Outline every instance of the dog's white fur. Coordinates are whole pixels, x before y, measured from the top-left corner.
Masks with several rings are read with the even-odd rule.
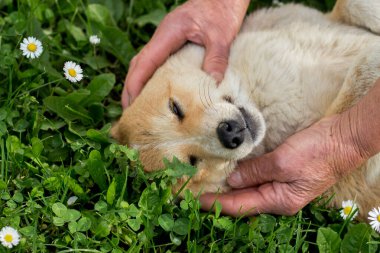
[[[225,179],[235,167],[238,160],[260,155],[275,148],[291,135],[309,126],[324,116],[342,112],[358,101],[368,90],[380,76],[380,37],[375,34],[380,32],[380,5],[379,1],[338,0],[332,13],[327,14],[299,5],[291,4],[280,7],[256,11],[247,18],[240,33],[233,44],[225,77],[218,87],[213,79],[201,70],[204,53],[204,49],[195,45],[188,45],[171,57],[154,75],[134,103],[125,110],[120,120],[112,129],[113,136],[121,142],[138,149],[145,169],[150,171],[162,168],[162,158],[175,156],[184,161],[189,161],[189,156],[196,156],[198,172],[187,185],[193,192],[228,190]],[[346,199],[356,199],[363,211],[380,204],[380,189],[377,185],[380,178],[380,155],[376,155],[362,167],[336,184],[331,191],[336,195],[334,204]],[[216,130],[221,122],[231,119],[244,123],[246,119],[239,108],[244,108],[255,127],[253,136],[247,129],[244,135],[244,141],[238,148],[228,149],[221,144]],[[183,111],[185,118],[179,119],[173,111],[171,100],[176,101]]]

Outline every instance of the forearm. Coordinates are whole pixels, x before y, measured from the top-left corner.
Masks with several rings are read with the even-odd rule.
[[[339,147],[337,147],[333,150],[338,150],[337,152],[345,154],[341,158],[347,161],[336,161],[336,167],[341,167],[337,164],[346,164],[346,166],[342,166],[340,173],[345,174],[354,169],[374,155],[380,152],[380,79],[378,79],[375,84],[363,98],[355,105],[338,116],[332,128],[331,134],[334,138],[338,138]]]

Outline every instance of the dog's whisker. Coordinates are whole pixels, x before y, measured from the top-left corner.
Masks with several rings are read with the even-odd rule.
[[[209,102],[207,98],[206,91],[206,87],[205,87],[207,83],[204,82],[204,80],[201,80],[201,83],[203,83],[202,87],[203,89],[203,95],[207,104],[207,108],[210,108],[211,106],[209,103]],[[203,79],[206,79],[206,77],[203,77]]]
[[[209,94],[208,95],[209,89],[208,91],[209,83],[210,82],[205,82],[205,80],[203,80],[204,86],[203,84],[204,90],[203,88],[204,92],[204,96],[206,101],[209,108],[212,108],[212,106],[208,98]],[[206,79],[206,77],[203,78]]]
[[[204,109],[207,109],[207,107],[204,102],[203,99],[201,91],[202,83],[199,83],[198,88],[198,95],[200,99],[202,105]]]
[[[206,108],[201,95],[201,85],[203,84],[199,83],[198,82],[197,89],[198,96],[202,106],[204,107],[202,108]]]
[[[210,94],[210,87],[212,83],[211,79],[208,83],[207,81],[207,97],[209,101],[211,106],[214,110],[215,112],[216,110],[216,109],[212,100],[212,98]]]

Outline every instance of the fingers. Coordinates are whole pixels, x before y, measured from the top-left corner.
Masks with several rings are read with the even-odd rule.
[[[204,60],[202,68],[206,72],[212,76],[218,83],[222,81],[225,72],[227,67],[230,47],[231,42],[226,43],[221,41],[210,41],[209,43],[205,43],[205,48],[206,48]]]
[[[132,101],[132,100],[127,90],[127,83],[125,79],[125,83],[122,91],[121,100],[121,104],[123,109],[124,109],[129,106]]]
[[[135,56],[131,62],[124,85],[122,96],[122,105],[124,109],[134,100],[141,91],[146,83],[158,67],[163,64],[168,57],[174,52],[178,50],[186,41],[186,37],[181,27],[179,27],[172,25],[173,21],[169,22],[164,20],[163,22],[168,23],[159,26],[149,43],[145,46],[137,56]]]
[[[277,178],[278,181],[282,181],[284,180],[279,173],[276,166],[274,162],[275,160],[273,153],[269,153],[257,158],[244,161],[239,163],[238,168],[231,174],[227,180],[229,185],[234,188],[242,188],[259,185],[263,183],[270,182]]]
[[[290,194],[291,191],[288,185],[283,183],[274,182],[262,185],[258,187],[236,190],[220,195],[208,193],[200,196],[200,201],[202,209],[208,210],[212,208],[216,200],[222,204],[222,213],[234,216],[249,216],[261,213],[269,213],[281,215],[293,215],[305,205],[305,203],[298,200],[298,198]]]

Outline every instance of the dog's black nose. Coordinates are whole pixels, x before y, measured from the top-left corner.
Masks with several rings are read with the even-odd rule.
[[[244,139],[244,129],[238,122],[233,120],[228,120],[230,121],[225,121],[220,123],[217,128],[217,134],[220,141],[223,145],[225,147],[230,149],[234,149],[238,147],[243,143]]]

